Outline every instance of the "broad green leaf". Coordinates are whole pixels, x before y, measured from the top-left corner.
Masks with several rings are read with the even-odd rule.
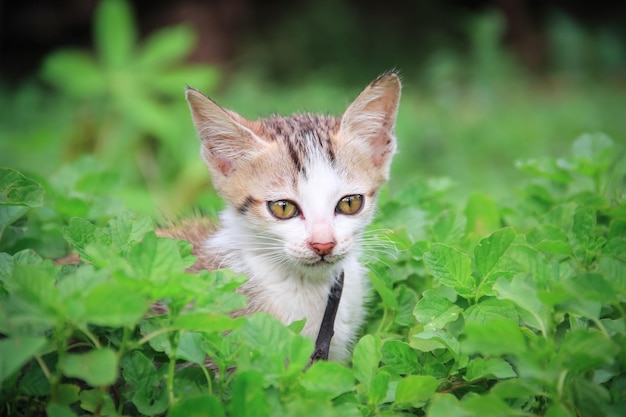
[[[45,79],[70,96],[81,99],[93,98],[103,95],[107,89],[105,78],[97,64],[91,56],[86,53],[81,51],[66,50],[52,53],[45,60],[43,64],[42,74]]]
[[[116,352],[108,348],[101,348],[78,354],[70,353],[66,354],[59,365],[64,374],[69,377],[74,377],[82,379],[90,385],[94,387],[104,386],[113,384],[116,380],[118,375],[118,364]]]
[[[288,346],[291,335],[287,328],[275,318],[263,313],[256,313],[248,318],[242,328],[240,329],[245,341],[249,346],[265,355],[271,356],[278,355],[286,355]]]
[[[388,340],[382,347],[382,360],[386,367],[391,368],[396,374],[410,374],[419,372],[421,367],[419,363],[416,351],[408,344],[404,342],[396,340]]]
[[[502,399],[527,398],[536,396],[540,396],[544,394],[543,388],[528,378],[515,378],[499,381],[495,385],[490,392]]]
[[[537,249],[546,252],[546,253],[557,254],[571,255],[573,252],[567,236],[560,228],[550,224],[544,224],[533,228],[526,236],[528,243]]]
[[[469,382],[476,381],[480,379],[504,379],[517,377],[517,375],[509,363],[502,359],[498,358],[476,358],[471,360],[468,364],[464,379]]]
[[[225,413],[221,402],[219,398],[205,395],[205,396],[183,399],[174,403],[169,410],[167,417],[204,417],[208,416],[215,417],[224,417]]]
[[[381,277],[374,273],[370,273],[369,278],[375,290],[380,296],[384,306],[389,309],[393,309],[395,310],[398,306],[398,302],[392,290]]]
[[[391,379],[391,375],[384,371],[379,371],[374,377],[372,381],[371,385],[367,394],[369,403],[374,404],[380,404],[386,402],[391,402],[395,396],[389,399],[389,387]]]
[[[460,251],[449,246],[441,244],[433,244],[430,251],[424,255],[424,261],[434,277],[442,284],[446,286],[452,287],[462,296],[466,298],[472,297],[476,289],[476,282],[472,276],[471,261],[467,255]]]
[[[495,202],[491,196],[477,192],[473,192],[469,198],[465,210],[465,215],[467,219],[465,231],[467,235],[483,236],[496,230],[500,227],[500,214]]]
[[[499,319],[495,319],[483,324],[475,323],[467,323],[464,332],[466,336],[461,345],[463,351],[471,354],[478,353],[487,356],[495,355],[494,356],[510,354],[521,354],[527,350],[523,335],[517,323],[512,321]]]
[[[495,232],[488,237],[481,240],[474,250],[476,267],[477,270],[482,277],[485,277],[493,271],[517,235],[512,228],[504,228]]]
[[[355,380],[352,371],[339,363],[333,362],[318,361],[313,364],[305,373],[299,383],[308,391],[317,392],[326,394],[330,398],[334,398],[346,392],[354,390]]]
[[[170,66],[179,62],[187,56],[191,51],[195,42],[195,33],[190,27],[183,25],[166,27],[150,34],[144,43],[137,57],[136,65],[146,71],[153,71],[158,68]]]
[[[111,244],[110,236],[105,233],[99,228],[92,223],[85,219],[75,217],[70,219],[68,225],[62,229],[65,238],[80,255],[82,259],[91,260],[91,257],[87,250],[88,246],[95,243],[99,243],[107,247]]]
[[[426,416],[431,417],[468,417],[473,416],[473,414],[463,409],[463,407],[455,396],[451,394],[436,393],[432,397],[429,403]]]
[[[239,328],[246,322],[241,318],[234,318],[229,316],[195,311],[188,311],[190,312],[185,312],[178,316],[174,321],[175,326],[185,330],[209,332],[222,332]]]
[[[378,368],[382,356],[380,351],[381,349],[381,342],[376,336],[368,334],[362,337],[354,348],[352,361],[354,375],[358,381],[362,383],[365,387],[369,388]]]
[[[602,272],[603,276],[612,286],[622,299],[626,298],[626,261],[622,261],[614,258],[604,257],[599,260],[598,267],[601,272]]]
[[[206,354],[202,347],[202,345],[205,339],[203,335],[199,333],[186,332],[182,332],[178,341],[178,345],[176,351],[177,358],[203,366],[206,360]]]
[[[27,207],[21,206],[6,206],[0,205],[0,230],[2,230],[6,227],[14,223],[31,210]],[[0,246],[0,250],[2,249]]]
[[[67,404],[62,404],[51,402],[46,405],[46,417],[75,417],[77,416]]]
[[[558,356],[560,360],[570,371],[577,372],[586,372],[604,365],[610,365],[614,363],[616,355],[620,348],[616,343],[597,331],[589,329],[576,329],[568,333],[565,337],[559,349]]]
[[[425,331],[412,335],[412,339],[410,341],[411,346],[421,351],[431,351],[435,349],[446,348],[456,357],[459,358],[459,340],[450,333],[442,329],[437,329],[430,331]],[[422,343],[425,341],[430,343]]]
[[[264,379],[262,374],[256,371],[247,371],[236,374],[234,380],[231,394],[231,398],[228,404],[230,415],[246,417],[257,417],[270,416],[270,404],[264,390]]]
[[[483,324],[496,319],[500,319],[509,320],[515,322],[518,320],[518,315],[512,304],[506,300],[501,300],[494,298],[487,298],[467,308],[463,313],[464,318],[466,323],[474,323]]]
[[[146,300],[140,295],[131,291],[127,288],[113,282],[109,282],[98,286],[85,296],[85,311],[82,319],[86,322],[103,326],[109,326],[113,327],[122,326],[134,326],[142,317],[148,307]]]
[[[415,305],[414,314],[417,320],[424,325],[424,330],[431,330],[444,328],[446,324],[457,319],[462,310],[459,306],[451,302],[437,290],[429,290],[423,293],[423,298]]]
[[[194,260],[187,257],[182,258],[180,248],[176,240],[167,238],[157,238],[153,231],[145,234],[143,240],[129,250],[128,261],[136,278],[143,280],[150,280],[156,283],[162,283],[167,281],[169,273],[181,271],[190,266]]]
[[[207,378],[200,366],[193,367],[189,366],[177,370],[174,376],[174,391],[179,397],[186,398],[197,397],[205,395],[209,390]]]
[[[26,177],[18,171],[10,168],[0,168],[0,206],[16,206],[39,207],[43,205],[44,189],[40,183]]]
[[[97,8],[94,26],[94,34],[96,47],[103,64],[110,70],[117,70],[125,67],[131,60],[133,56],[136,39],[135,27],[131,10],[127,1],[123,0],[102,0]]]
[[[461,403],[465,410],[469,411],[470,415],[484,417],[511,417],[519,415],[519,410],[514,409],[505,402],[496,396],[491,394],[489,394],[482,396],[467,396]]]
[[[530,277],[523,275],[518,275],[511,281],[501,278],[496,281],[494,286],[499,298],[509,300],[525,311],[524,319],[529,326],[539,329],[545,336],[551,328],[551,323],[549,319],[549,310],[547,306],[539,300],[535,286]]]
[[[158,373],[153,362],[149,359],[139,350],[134,350],[123,356],[120,362],[120,366],[122,370],[122,375],[126,383],[132,386],[136,389],[148,389],[157,385],[161,382],[162,378]]]
[[[494,295],[492,287],[497,278],[503,274],[502,268],[498,267],[506,252],[517,235],[512,228],[504,228],[481,240],[474,250],[475,261],[475,265],[480,277],[478,284],[478,297],[485,295]]]
[[[418,407],[423,406],[435,393],[439,385],[439,383],[436,378],[428,375],[410,375],[400,380],[396,390],[396,402],[401,403],[411,403],[413,406]]]
[[[591,245],[595,240],[593,229],[596,224],[596,213],[591,207],[585,206],[578,206],[576,210],[573,221],[572,231],[578,244],[585,248],[591,248]]]
[[[574,417],[574,414],[569,410],[565,404],[561,403],[555,403],[548,407],[546,412],[544,416],[547,417]]]
[[[614,286],[601,274],[597,273],[582,273],[574,276],[563,282],[564,286],[571,295],[577,298],[587,301],[595,301],[609,304],[618,302]]]
[[[101,415],[116,415],[116,408],[112,399],[108,393],[98,389],[93,389],[91,390],[82,390],[79,395],[81,408],[92,413],[97,413]]]
[[[432,227],[432,241],[440,243],[450,243],[459,241],[463,236],[466,225],[466,220],[464,216],[457,215],[455,211],[450,210],[446,210],[439,215]]]
[[[140,413],[143,415],[155,415],[164,413],[167,409],[169,401],[167,389],[162,385],[153,387],[137,389],[132,395],[132,402]]]
[[[578,172],[585,175],[592,176],[599,172],[603,171],[609,167],[613,159],[614,153],[614,143],[606,134],[602,133],[587,134],[582,135],[573,143],[572,147],[573,163],[575,164],[574,169]]]
[[[39,353],[46,343],[46,339],[42,337],[26,336],[14,336],[0,340],[0,384],[4,381],[20,368],[35,355]]]

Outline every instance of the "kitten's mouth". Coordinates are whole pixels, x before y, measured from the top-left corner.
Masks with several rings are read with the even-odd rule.
[[[305,263],[304,265],[313,268],[320,268],[329,267],[334,265],[342,259],[344,258],[336,255],[329,258],[324,256],[322,256],[317,260],[310,262]]]

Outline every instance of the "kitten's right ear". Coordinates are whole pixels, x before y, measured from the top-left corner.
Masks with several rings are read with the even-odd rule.
[[[201,140],[201,151],[202,157],[212,172],[227,177],[236,169],[239,164],[247,162],[259,153],[265,143],[244,124],[251,123],[237,114],[222,107],[209,98],[193,88],[186,87],[186,98],[190,108],[194,125]]]

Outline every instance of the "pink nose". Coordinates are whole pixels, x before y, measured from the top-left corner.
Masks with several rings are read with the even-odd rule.
[[[336,242],[332,241],[332,242],[323,243],[313,242],[309,242],[309,246],[317,255],[322,256],[328,255],[336,245]]]

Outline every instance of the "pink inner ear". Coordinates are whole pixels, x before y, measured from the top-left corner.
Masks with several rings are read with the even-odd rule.
[[[225,159],[221,158],[216,158],[216,164],[220,171],[224,176],[228,176],[233,170],[233,166],[230,160]]]

